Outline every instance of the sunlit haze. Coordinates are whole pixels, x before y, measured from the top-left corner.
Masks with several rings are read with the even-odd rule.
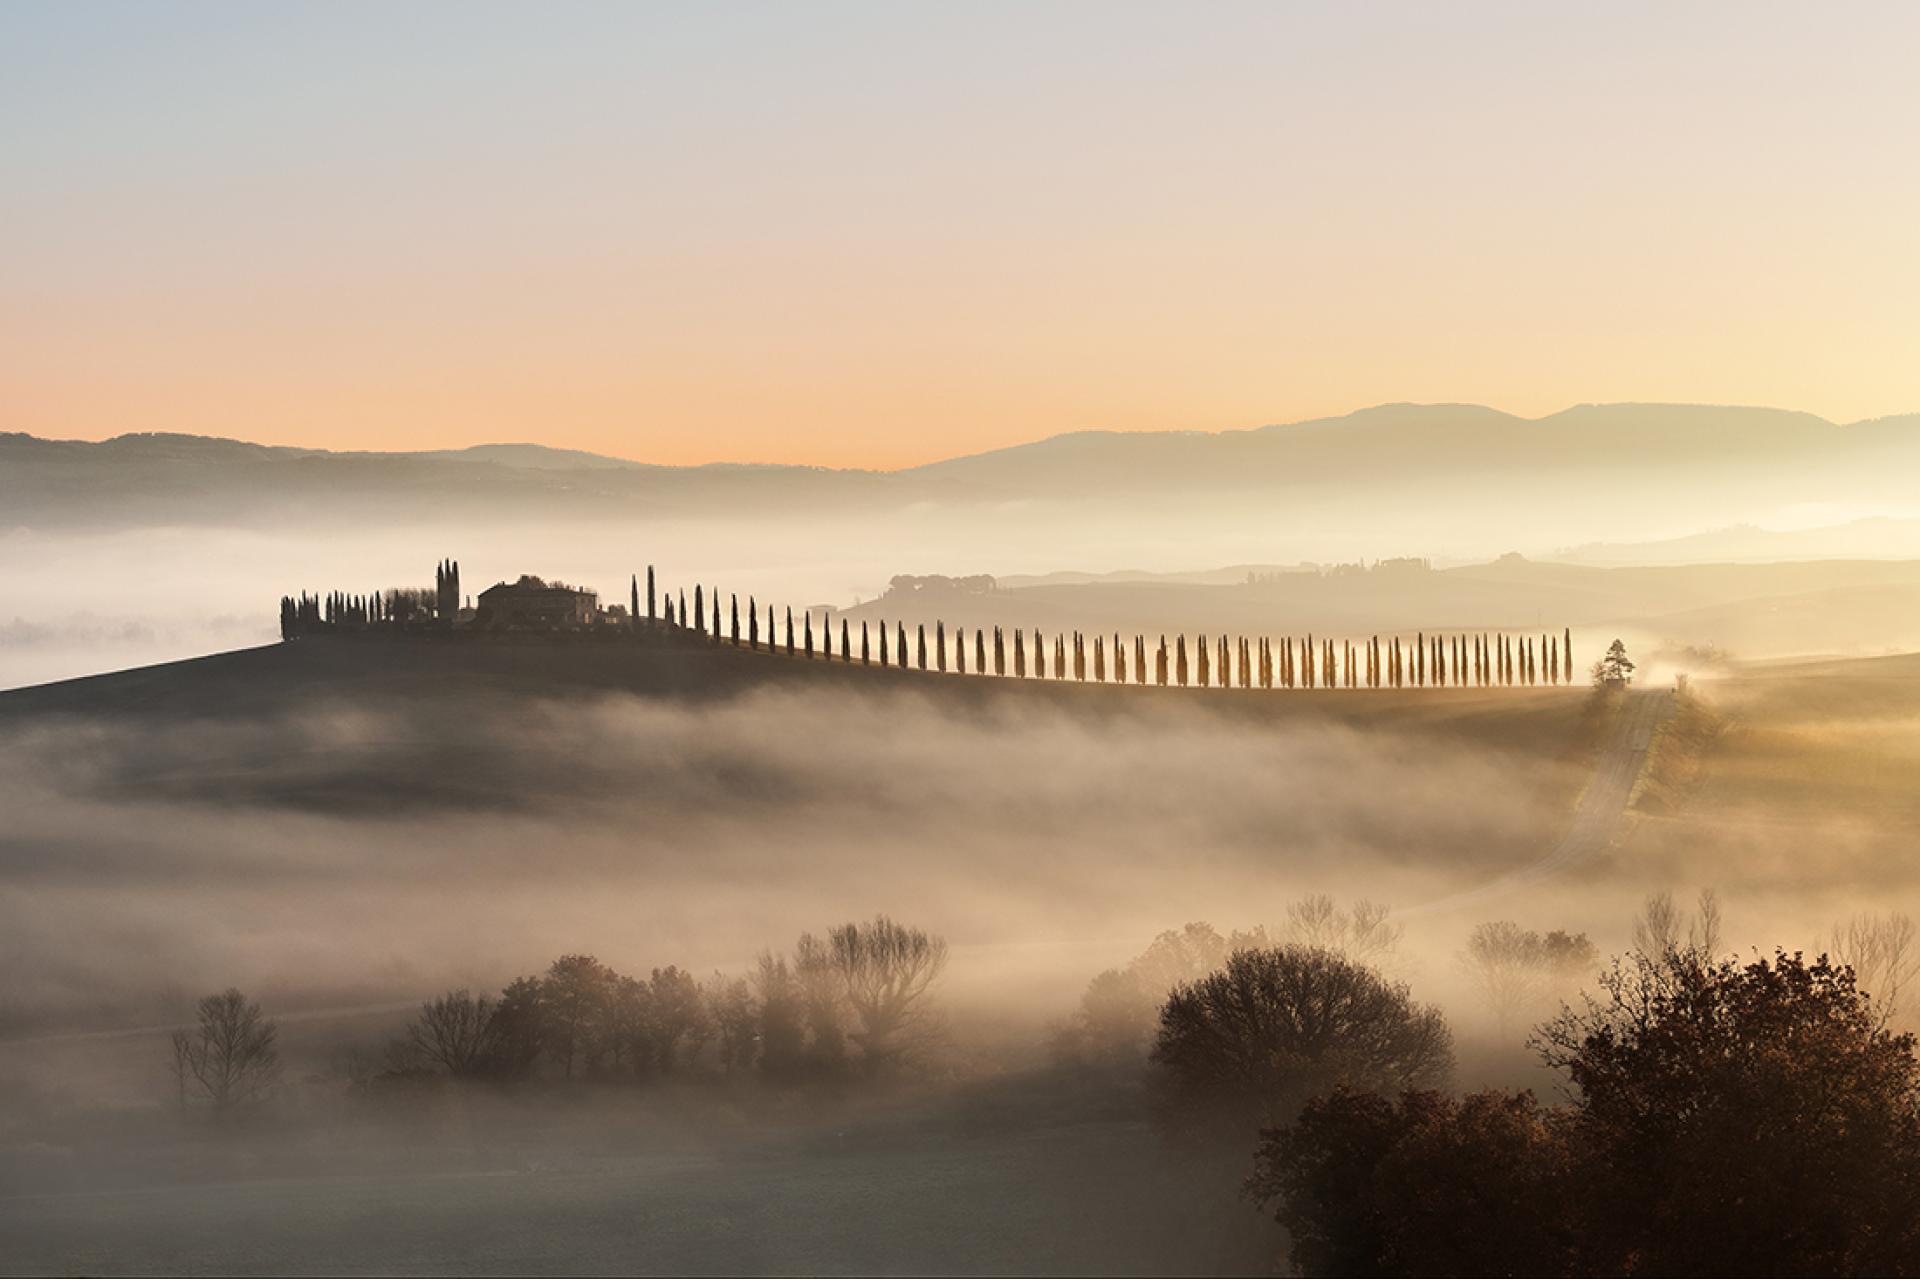
[[[887,469],[1078,429],[1239,429],[1399,400],[1481,402],[1532,417],[1590,400],[1775,404],[1846,421],[1920,409],[1920,168],[1910,162],[1920,111],[1911,83],[1920,14],[1914,7],[1407,5],[1340,6],[618,5],[6,5],[0,36],[0,428],[79,439],[168,430],[337,449],[404,449],[520,439],[670,463],[754,459]]]

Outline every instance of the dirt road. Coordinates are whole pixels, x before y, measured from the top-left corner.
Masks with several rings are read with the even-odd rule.
[[[1625,819],[1628,802],[1644,768],[1654,734],[1674,708],[1670,690],[1634,690],[1627,693],[1595,761],[1594,772],[1562,837],[1536,861],[1486,884],[1398,913],[1401,917],[1441,913],[1496,898],[1547,879],[1604,851],[1616,837]]]

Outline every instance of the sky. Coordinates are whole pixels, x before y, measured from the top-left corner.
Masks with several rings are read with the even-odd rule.
[[[1236,429],[1399,401],[1473,401],[1536,417],[1584,401],[1763,403],[1846,421],[1920,409],[1919,5],[1159,5],[110,3],[13,1],[0,7],[0,429],[79,439],[158,429],[330,448],[433,448],[522,439],[660,462],[775,461],[890,468],[1083,429]]]

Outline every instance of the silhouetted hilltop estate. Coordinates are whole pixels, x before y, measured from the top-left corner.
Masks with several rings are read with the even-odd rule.
[[[479,637],[500,634],[706,644],[794,657],[929,672],[1103,684],[1260,689],[1353,689],[1485,688],[1572,684],[1577,680],[1571,629],[1518,635],[1465,631],[1342,638],[1207,633],[1148,636],[986,626],[920,622],[857,617],[828,608],[766,608],[764,630],[757,598],[730,595],[702,584],[660,596],[653,566],[647,568],[643,614],[639,574],[631,579],[629,605],[601,607],[597,592],[526,574],[482,591],[476,607],[461,606],[459,562],[445,559],[437,567],[434,591],[401,587],[360,595],[342,592],[281,597],[281,637],[370,632]],[[992,597],[992,578],[897,577],[888,599],[916,602],[924,594],[946,599]]]

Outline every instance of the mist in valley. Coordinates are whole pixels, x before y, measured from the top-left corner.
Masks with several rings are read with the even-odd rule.
[[[1466,955],[1475,927],[1498,921],[1586,936],[1598,965],[1630,948],[1648,893],[1715,890],[1728,952],[1824,948],[1836,924],[1920,897],[1909,863],[1915,821],[1890,771],[1871,805],[1781,814],[1738,787],[1701,793],[1685,752],[1649,764],[1672,794],[1637,807],[1613,853],[1541,881],[1524,876],[1565,829],[1593,765],[1596,696],[1583,689],[1435,692],[1390,714],[1359,695],[1086,688],[795,666],[837,680],[758,680],[650,695],[430,675],[434,665],[307,639],[277,651],[351,672],[401,662],[378,690],[288,673],[283,697],[233,702],[213,683],[185,701],[138,699],[117,714],[23,702],[0,734],[0,1011],[6,1189],[80,1197],[8,1201],[39,1216],[15,1256],[120,1258],[136,1239],[185,1248],[184,1230],[229,1230],[235,1214],[269,1213],[275,1230],[229,1237],[223,1265],[272,1264],[317,1248],[352,1265],[388,1265],[407,1232],[375,1230],[362,1257],[325,1223],[371,1195],[397,1195],[471,1233],[470,1244],[407,1261],[430,1269],[480,1255],[543,1268],[506,1227],[531,1202],[580,1223],[570,1269],[782,1268],[797,1254],[824,1268],[899,1268],[930,1249],[990,1268],[1240,1269],[1281,1246],[1218,1166],[1199,1179],[1152,1123],[1144,1049],[1090,1075],[1060,1048],[1096,975],[1129,966],[1159,934],[1193,923],[1299,941],[1302,903],[1383,904],[1393,942],[1365,959],[1443,1012],[1454,1036],[1454,1086],[1560,1087],[1525,1046],[1529,1029],[1586,980],[1568,976],[1495,999]],[[886,913],[941,937],[951,952],[933,995],[938,1023],[901,1073],[824,1089],[731,1084],[716,1066],[639,1090],[610,1081],[553,1095],[480,1088],[404,1104],[366,1091],[421,1002],[453,989],[492,993],[568,954],[591,954],[617,971],[750,977],[761,953],[787,954],[798,936]],[[1764,774],[1769,759],[1839,762],[1909,738],[1919,707],[1839,688],[1824,696],[1709,673],[1696,684],[1715,749]],[[241,1125],[176,1110],[165,1039],[205,994],[234,985],[280,1023],[285,1064],[277,1100]],[[684,1223],[628,1240],[605,1224],[629,1200],[758,1223],[726,1247]],[[747,1200],[789,1204],[814,1224],[784,1237]],[[929,1178],[955,1187],[939,1203],[884,1189]],[[122,1193],[174,1186],[164,1220]],[[844,1198],[888,1205],[855,1238]],[[99,1210],[108,1224],[86,1245],[78,1214]],[[970,1243],[982,1218],[1003,1223],[996,1242]]]

